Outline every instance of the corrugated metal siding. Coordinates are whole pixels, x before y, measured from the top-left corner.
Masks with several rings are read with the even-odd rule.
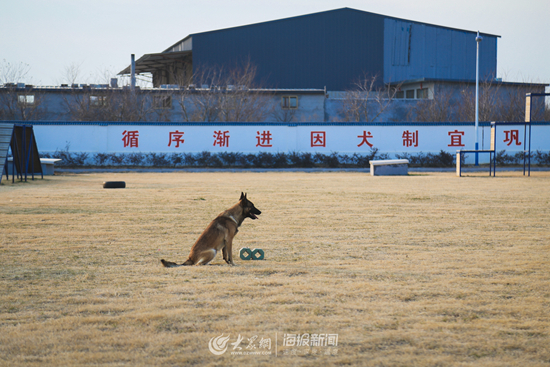
[[[427,78],[451,80],[475,80],[476,44],[475,39],[476,33],[396,19],[386,18],[384,24],[384,78],[385,82],[408,80],[420,78]],[[497,37],[485,35],[480,45],[480,79],[496,75],[496,51]],[[409,29],[410,41],[409,63],[403,62],[406,49],[404,40]]]
[[[267,88],[322,88],[326,86],[328,90],[344,90],[350,88],[355,80],[366,74],[383,76],[383,42],[384,16],[350,9],[340,9],[331,11],[229,29],[203,33],[193,35],[193,68],[208,65],[219,65],[234,66],[249,60],[258,67],[257,81]]]

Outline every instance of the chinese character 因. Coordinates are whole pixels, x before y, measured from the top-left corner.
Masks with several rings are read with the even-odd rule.
[[[180,132],[177,130],[174,132],[170,132],[169,135],[169,141],[168,146],[171,146],[171,143],[174,142],[175,144],[175,148],[179,148],[181,146],[179,145],[184,143],[184,139],[182,139],[184,132]]]
[[[517,130],[512,130],[508,131],[504,131],[505,135],[505,140],[502,142],[507,143],[507,146],[510,146],[514,141],[516,146],[522,145],[521,144],[521,142],[519,142],[519,131]]]
[[[257,131],[257,142],[256,147],[272,147],[271,141],[272,139],[272,135],[270,131],[263,131],[261,134],[260,131]]]
[[[449,137],[450,135],[451,140],[451,144],[450,144],[447,146],[462,147],[466,145],[462,144],[462,137],[463,137],[465,133],[462,131],[455,130],[455,131],[448,132]]]
[[[326,145],[326,132],[324,131],[312,131],[311,134],[311,147],[325,147]]]
[[[403,146],[408,147],[418,147],[418,129],[414,132],[409,132],[411,131],[407,130],[405,131],[404,131],[402,136],[403,142]]]
[[[138,147],[138,143],[139,131],[129,131],[125,130],[122,134],[123,136],[122,140],[124,145],[124,148],[128,147],[132,148],[133,147]]]
[[[220,131],[214,131],[214,142],[213,146],[219,145],[217,146],[221,147],[229,147],[229,137],[230,139],[229,131],[223,131],[223,133],[220,129]]]
[[[373,138],[373,134],[372,136],[371,132],[363,131],[363,135],[361,135],[357,136],[357,137],[362,139],[361,143],[357,145],[359,147],[365,144],[372,148],[374,146],[368,140],[369,138]]]

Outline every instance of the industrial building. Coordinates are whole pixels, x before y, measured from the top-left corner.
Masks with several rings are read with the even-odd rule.
[[[378,76],[381,83],[409,85],[432,81],[471,82],[475,81],[476,61],[475,32],[391,17],[348,8],[344,8],[312,14],[213,31],[191,34],[162,52],[143,55],[135,62],[135,73],[152,73],[154,85],[193,83],[193,74],[202,68],[215,66],[236,67],[247,61],[257,67],[256,84],[266,88],[291,89],[324,89],[330,91],[343,91],[352,88],[357,80],[366,76]],[[480,45],[480,79],[485,79],[496,77],[497,65],[497,35],[481,33],[483,40]],[[119,74],[131,74],[130,65]],[[404,89],[404,96],[412,94]]]

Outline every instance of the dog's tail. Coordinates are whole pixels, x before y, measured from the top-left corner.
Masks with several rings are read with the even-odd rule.
[[[163,259],[160,260],[164,267],[168,267],[169,268],[183,266],[194,265],[192,261],[189,259],[182,264],[177,264],[173,262],[166,261]]]

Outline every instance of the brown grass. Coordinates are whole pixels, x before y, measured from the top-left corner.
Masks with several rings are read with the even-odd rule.
[[[2,267],[0,274],[0,365],[18,366],[67,365],[306,365],[497,366],[510,365],[537,366],[550,364],[549,312],[550,172],[534,172],[530,178],[502,172],[494,179],[481,174],[457,179],[452,172],[396,177],[372,177],[364,173],[337,172],[333,173],[185,173],[63,174],[28,183],[3,182],[0,188],[0,248]],[[235,203],[243,190],[263,213],[258,221],[246,220],[234,241],[237,267],[227,266],[218,254],[212,266],[164,269],[158,259],[184,261],[194,240],[217,214]],[[244,339],[240,346],[247,352],[248,338],[272,338],[272,355],[231,355],[232,345],[224,355],[214,356],[208,349],[209,340],[224,333],[233,344],[240,334]],[[283,340],[285,333],[338,334],[338,347],[284,347]],[[237,258],[240,247],[265,249],[265,261],[243,261]],[[126,180],[127,189],[109,190],[101,188],[105,180]]]

